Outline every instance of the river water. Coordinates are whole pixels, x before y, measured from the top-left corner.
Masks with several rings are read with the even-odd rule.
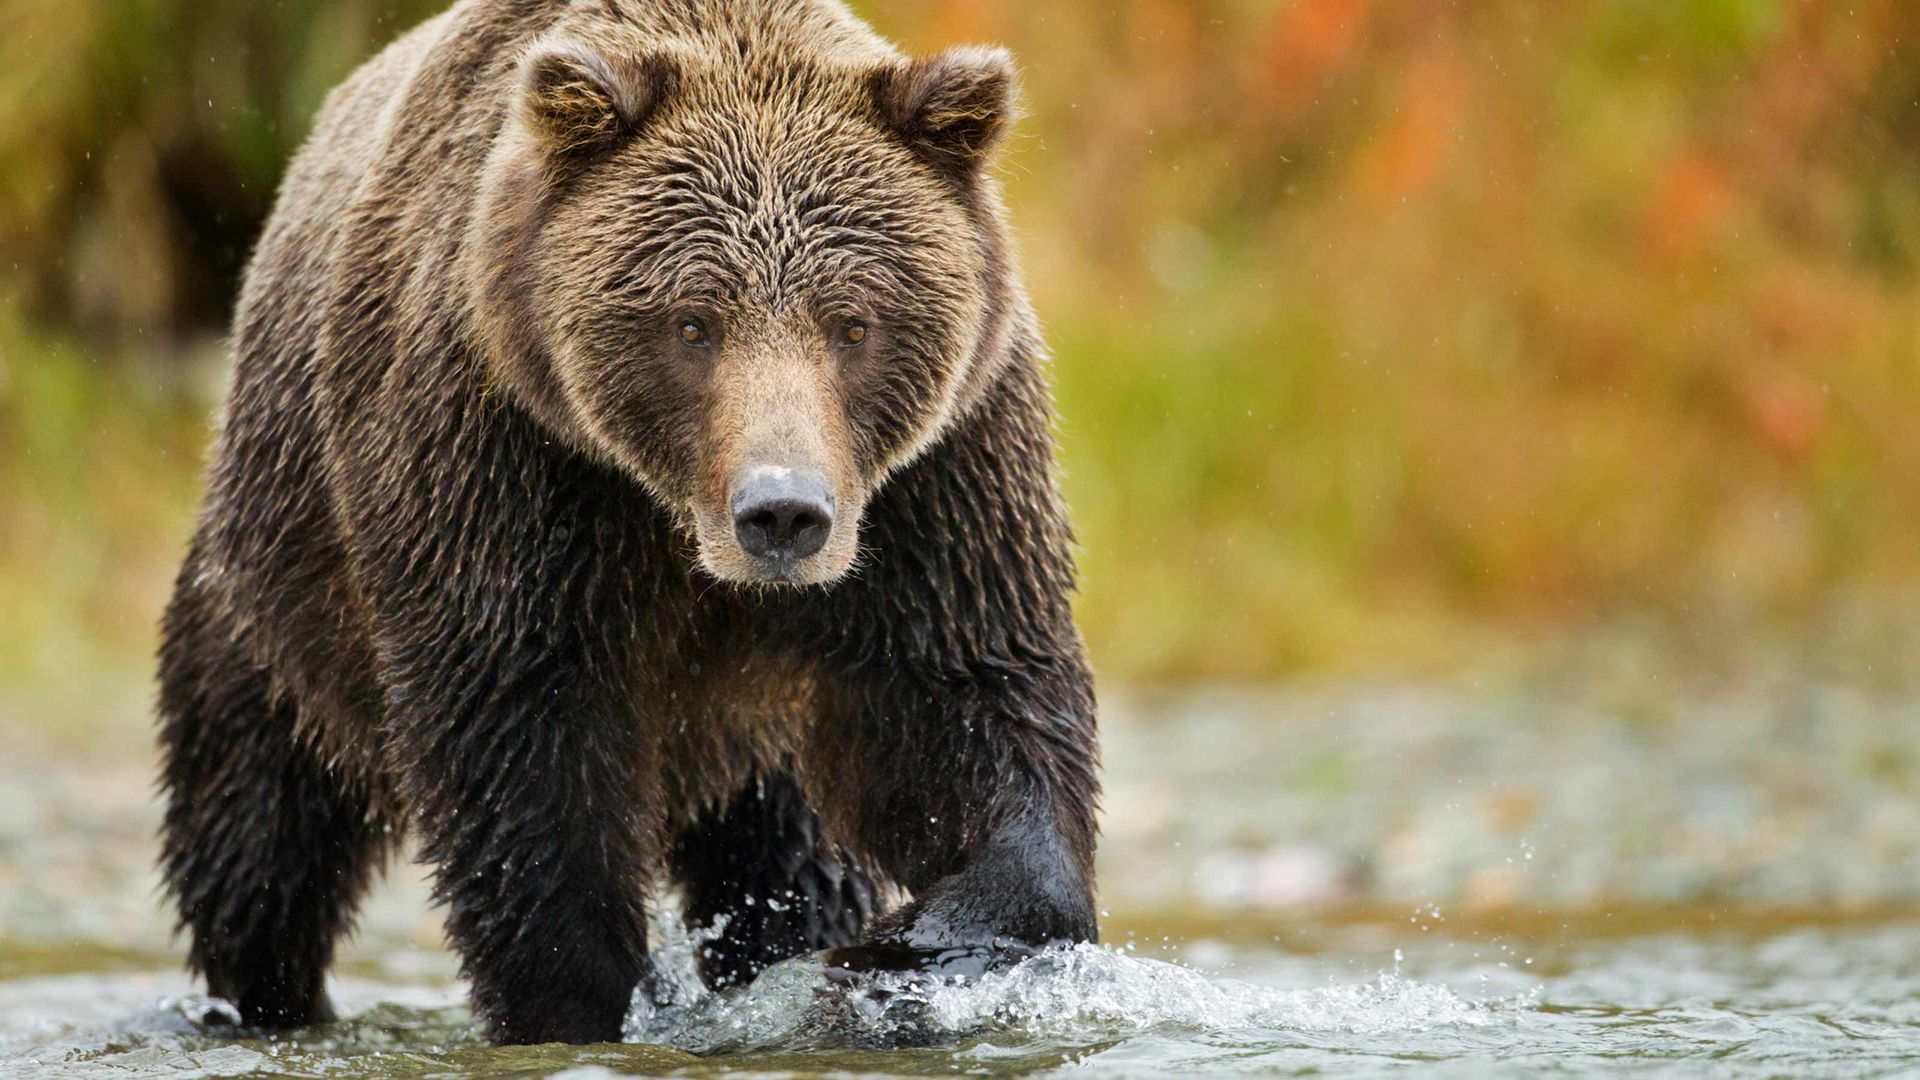
[[[286,1039],[233,1039],[206,1024],[223,1006],[195,995],[154,890],[150,759],[140,723],[74,751],[17,740],[0,778],[0,1077],[483,1076],[1374,1075],[1408,1068],[1466,1077],[1608,1072],[1739,1077],[1920,1075],[1920,788],[1912,707],[1857,693],[1760,687],[1678,701],[1667,712],[1521,694],[1368,688],[1110,701],[1102,880],[1104,945],[1050,953],[969,983],[833,982],[807,957],[772,970],[745,992],[710,997],[687,976],[685,935],[662,928],[662,963],[681,976],[668,1004],[636,1006],[626,1045],[494,1049],[477,1040],[417,867],[400,866],[374,898],[336,973],[343,1023]]]
[[[1371,1076],[1422,1064],[1442,1075],[1477,1077],[1634,1070],[1671,1075],[1842,1077],[1920,1072],[1920,926],[1909,924],[1714,929],[1703,914],[1675,915],[1673,926],[1643,925],[1623,936],[1604,922],[1572,923],[1548,936],[1441,937],[1375,927],[1294,931],[1288,942],[1199,938],[1175,947],[1090,947],[1037,957],[1006,973],[961,986],[829,988],[816,965],[800,960],[772,970],[747,991],[634,1018],[633,1045],[491,1049],[475,1039],[457,987],[444,977],[343,978],[336,993],[351,1019],[293,1039],[233,1041],[202,1029],[209,1004],[180,975],[126,958],[94,957],[115,970],[17,978],[0,983],[0,1075],[101,1077],[326,1076],[409,1077],[723,1075],[781,1076],[1078,1075],[1141,1077],[1203,1074]]]

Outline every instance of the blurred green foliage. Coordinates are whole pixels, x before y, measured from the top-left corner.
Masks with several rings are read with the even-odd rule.
[[[1104,673],[1133,680],[1441,667],[1494,643],[1629,617],[1741,636],[1816,634],[1842,609],[1897,601],[1920,576],[1920,427],[1907,416],[1920,385],[1920,13],[1907,0],[1592,0],[1408,4],[1377,0],[917,0],[857,6],[916,52],[974,39],[1009,43],[1025,64],[1027,113],[1004,170],[1034,289],[1055,343],[1067,487],[1084,545],[1083,621]],[[23,687],[78,680],[100,665],[139,668],[188,522],[233,283],[283,167],[326,89],[393,34],[440,6],[427,1],[9,0],[0,13],[0,602],[0,683]]]

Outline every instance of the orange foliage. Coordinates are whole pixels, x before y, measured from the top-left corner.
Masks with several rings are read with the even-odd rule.
[[[943,5],[936,10],[933,33],[937,40],[948,43],[975,43],[996,41],[1004,37],[1007,25],[1005,0],[967,0],[969,2]]]
[[[1802,374],[1779,366],[1770,366],[1749,375],[1744,386],[1746,418],[1759,442],[1785,464],[1797,464],[1805,461],[1817,446],[1826,426],[1827,417],[1826,404],[1819,388]]]
[[[1415,57],[1399,87],[1393,116],[1355,159],[1353,185],[1370,204],[1402,202],[1434,182],[1445,153],[1455,144],[1458,126],[1471,103],[1472,76],[1460,59],[1448,51],[1435,48]]]
[[[1735,196],[1724,168],[1709,154],[1692,146],[1677,153],[1665,168],[1642,214],[1640,250],[1652,260],[1661,263],[1684,262],[1698,257],[1713,238],[1723,230]]]
[[[1372,14],[1371,0],[1298,0],[1291,4],[1283,4],[1274,12],[1266,38],[1264,81],[1265,100],[1272,107],[1286,112],[1315,97],[1323,78],[1332,71],[1356,59]]]

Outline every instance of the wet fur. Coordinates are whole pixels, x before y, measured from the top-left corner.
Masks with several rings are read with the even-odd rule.
[[[695,922],[728,921],[702,962],[714,983],[738,982],[788,954],[860,941],[928,947],[1091,939],[1096,740],[1091,682],[1070,610],[1070,537],[1057,497],[1042,354],[985,168],[1011,86],[968,86],[941,65],[996,77],[991,53],[909,62],[833,3],[469,0],[395,44],[335,93],[289,177],[250,269],[235,326],[237,368],[201,519],[165,622],[161,677],[165,876],[191,937],[190,962],[256,1026],[296,1026],[328,1017],[323,974],[370,878],[409,829],[418,837],[488,1034],[509,1042],[615,1039],[632,989],[649,977],[644,908],[663,877],[679,885]],[[814,438],[859,517],[854,571],[807,589],[716,582],[699,520],[720,470],[751,441]],[[823,363],[798,326],[850,243],[892,303],[884,350],[842,369]],[[720,289],[745,338],[699,383],[625,317],[692,283]],[[702,222],[662,210],[660,146],[682,155],[683,185],[727,209]],[[745,386],[789,386],[799,357],[817,377],[813,403],[737,398]],[[867,918],[888,883],[914,898],[883,918]],[[747,897],[790,899],[791,918],[743,907]],[[593,113],[607,79],[619,81],[612,118]]]

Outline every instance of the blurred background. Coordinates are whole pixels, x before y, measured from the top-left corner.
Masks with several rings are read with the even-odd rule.
[[[1920,718],[1912,691],[1920,614],[1920,39],[1920,8],[1903,0],[1601,0],[1396,3],[1380,0],[867,1],[854,6],[911,50],[1004,41],[1022,58],[1027,112],[1003,165],[1031,284],[1055,347],[1065,484],[1083,546],[1081,615],[1103,683],[1109,746],[1107,891],[1145,908],[1433,902],[1475,905],[1721,902],[1809,906],[1902,904],[1920,896]],[[0,747],[14,763],[0,797],[0,884],[68,911],[87,885],[61,885],[61,833],[103,836],[88,859],[147,858],[150,674],[155,622],[180,554],[227,365],[221,344],[239,271],[324,92],[439,0],[204,2],[5,0],[0,16]]]

